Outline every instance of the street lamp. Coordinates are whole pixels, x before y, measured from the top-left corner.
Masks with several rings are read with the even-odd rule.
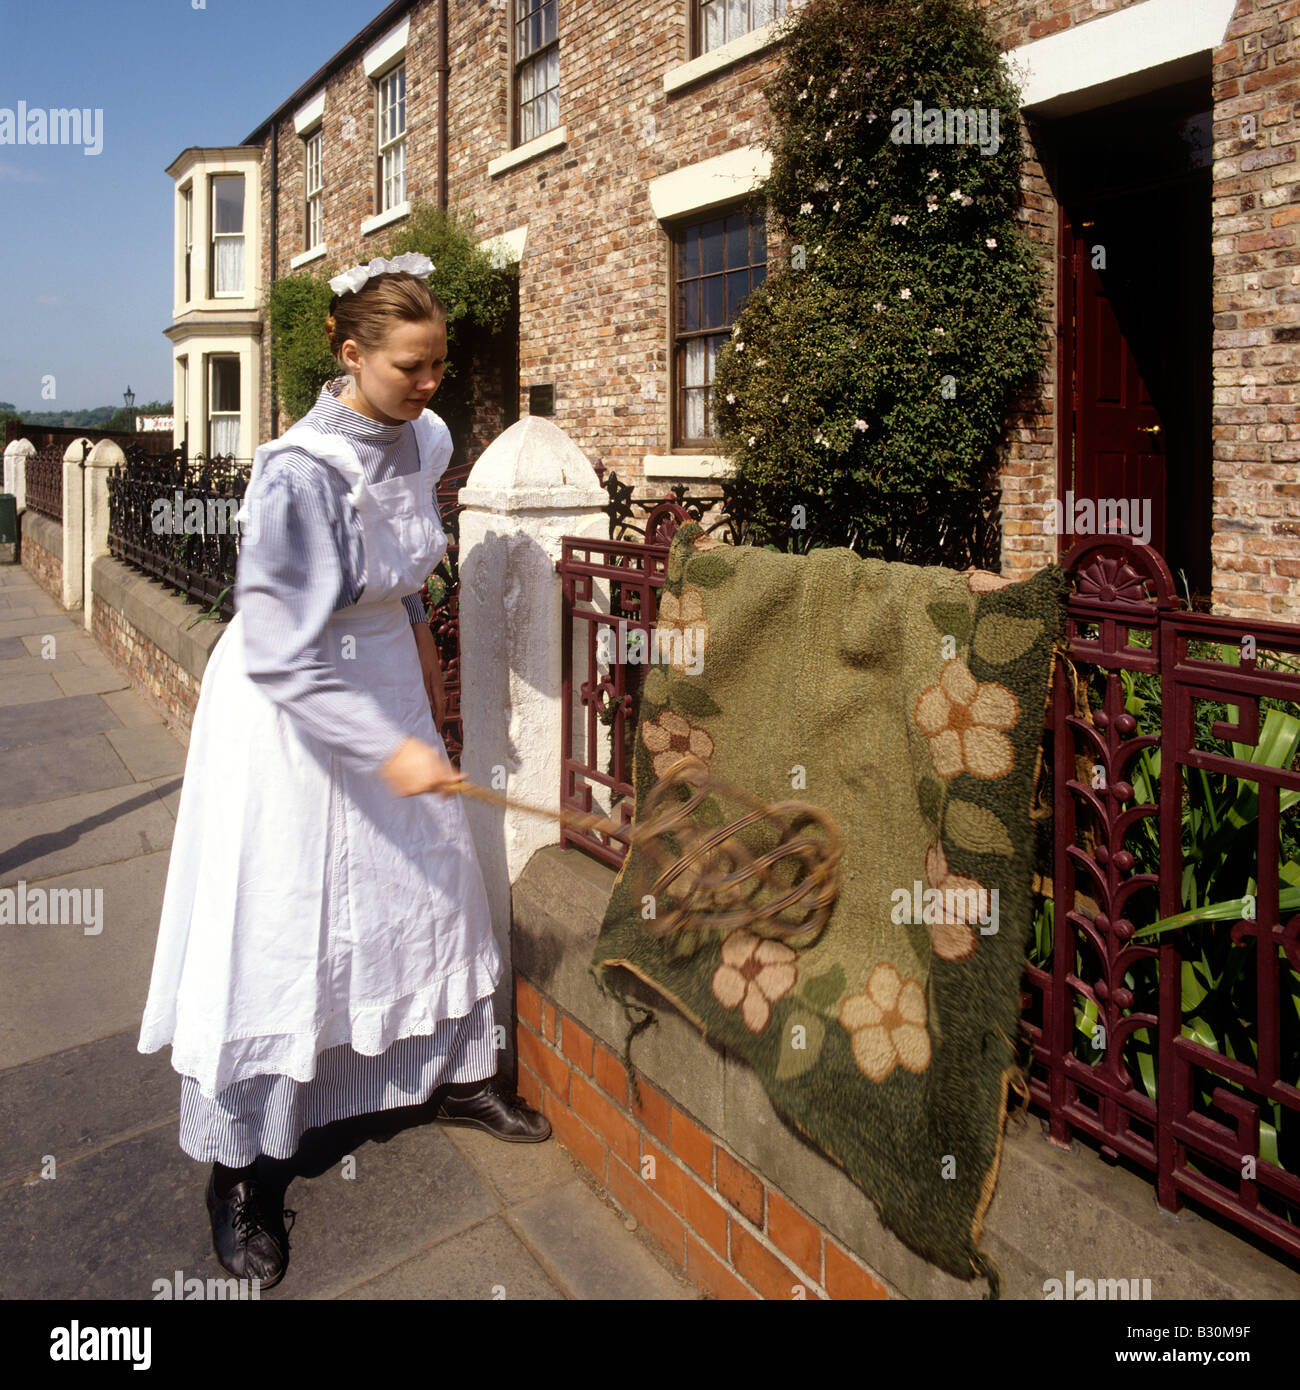
[[[125,408],[130,412],[134,404],[135,395],[128,384],[124,397]],[[130,422],[132,431],[134,431],[136,422],[133,414]]]

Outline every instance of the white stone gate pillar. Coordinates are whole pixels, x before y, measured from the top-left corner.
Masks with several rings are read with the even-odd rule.
[[[464,508],[459,517],[461,704],[464,734],[461,769],[473,783],[498,789],[525,802],[558,810],[561,766],[562,582],[555,569],[564,534],[608,538],[607,495],[583,453],[552,420],[528,415],[506,429],[479,458],[459,496]],[[464,799],[506,967],[496,999],[497,1019],[509,1027],[513,997],[510,930],[512,884],[537,847],[558,843],[559,827],[556,820]]]

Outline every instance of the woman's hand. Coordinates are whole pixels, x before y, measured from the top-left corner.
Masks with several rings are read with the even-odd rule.
[[[433,713],[435,725],[440,734],[446,717],[446,699],[437,644],[431,629],[427,623],[412,624],[426,690]]]
[[[454,784],[465,780],[465,775],[455,770],[433,746],[418,738],[406,738],[378,771],[396,797],[410,796],[432,791],[447,793]]]

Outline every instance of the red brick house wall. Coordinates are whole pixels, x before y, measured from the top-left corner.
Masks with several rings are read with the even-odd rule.
[[[686,0],[661,0],[635,13],[587,0],[562,6],[560,115],[568,143],[491,177],[487,162],[508,150],[511,94],[506,6],[463,5],[449,2],[448,186],[451,207],[474,215],[480,239],[528,226],[520,283],[520,414],[531,383],[555,382],[555,420],[589,456],[639,480],[645,455],[670,453],[670,238],[651,210],[647,187],[652,178],[728,150],[761,143],[768,122],[762,86],[781,60],[781,48],[767,49],[672,93],[663,92],[663,73],[689,58]],[[1213,368],[1213,585],[1217,611],[1295,619],[1300,615],[1300,433],[1295,404],[1300,332],[1300,269],[1296,102],[1300,92],[1300,0],[1239,0],[1225,40],[1213,56],[1214,203]],[[362,236],[358,223],[373,212],[375,102],[359,49],[325,80],[325,222],[330,261],[346,265],[385,253],[389,227]],[[1003,569],[1022,577],[1058,553],[1044,515],[1057,490],[1057,366],[1052,354],[1039,384],[1008,421],[1003,482]],[[437,3],[412,3],[407,53],[407,196],[435,198],[437,156]],[[983,0],[988,22],[1005,50],[1099,20],[1128,5],[1116,0]],[[289,112],[279,120],[278,274],[302,248],[303,151]],[[1029,114],[1023,182],[1025,223],[1040,245],[1056,249],[1058,207],[1035,145],[1037,126]],[[466,454],[473,461],[510,419],[500,371],[480,400]],[[261,436],[271,435],[269,397],[261,403]],[[1240,116],[1257,116],[1256,134],[1243,138]],[[269,226],[270,179],[263,177],[263,220]],[[769,227],[769,262],[783,253]],[[1044,297],[1055,311],[1056,286],[1048,282]]]
[[[1213,336],[1213,590],[1217,613],[1300,621],[1300,416],[1296,409],[1296,384],[1300,377],[1300,175],[1297,165],[1297,104],[1300,100],[1300,2],[1293,0],[1238,0],[1223,43],[1213,54],[1213,323],[1206,328]],[[1055,552],[1055,537],[1042,534],[1043,503],[1056,496],[1055,361],[1050,361],[1040,391],[1011,422],[1003,496],[1004,570],[1011,575],[1026,575]],[[991,0],[981,5],[1004,50],[1097,20],[1136,0]],[[1023,180],[1026,223],[1036,239],[1056,250],[1056,202],[1036,157],[1026,160]],[[1240,117],[1256,114],[1256,134],[1243,138]],[[1055,285],[1047,293],[1055,307]]]

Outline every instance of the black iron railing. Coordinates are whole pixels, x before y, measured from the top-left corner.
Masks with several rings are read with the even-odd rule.
[[[36,452],[28,457],[25,466],[26,508],[40,513],[62,523],[63,509],[64,447],[54,446]],[[90,446],[83,442],[82,458],[88,454]]]
[[[238,554],[239,524],[235,519],[250,477],[251,461],[226,458],[187,457],[182,447],[160,456],[148,456],[139,446],[128,446],[125,462],[112,469],[107,480],[109,503],[109,550],[113,556],[175,587],[187,597],[214,607],[226,621],[234,616],[233,594]]]

